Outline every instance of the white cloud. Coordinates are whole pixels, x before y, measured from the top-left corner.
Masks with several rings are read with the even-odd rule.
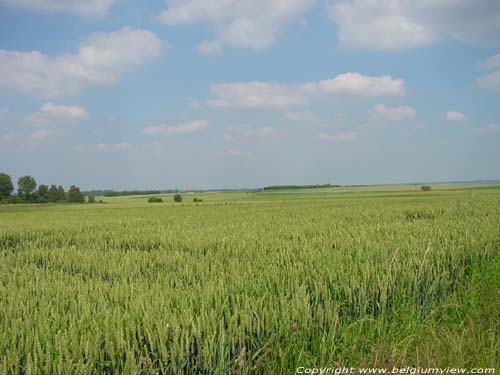
[[[40,109],[40,112],[51,118],[69,119],[72,120],[81,120],[86,119],[88,115],[86,111],[83,107],[74,105],[57,105],[50,102],[45,102]]]
[[[313,94],[322,94],[345,95],[372,97],[381,96],[399,96],[405,94],[404,80],[398,79],[394,79],[389,76],[371,77],[373,76],[364,76],[358,73],[347,72],[347,73],[337,75],[334,79],[324,80],[317,82],[313,82],[303,85],[304,90]]]
[[[167,125],[151,126],[143,128],[142,133],[148,135],[173,135],[191,133],[199,132],[204,130],[208,127],[209,122],[205,120],[195,120],[190,122],[184,123],[177,125]]]
[[[45,102],[37,112],[32,115],[25,118],[26,123],[37,125],[42,124],[55,124],[71,122],[72,123],[82,121],[88,118],[88,115],[86,111],[83,107],[75,105],[58,105],[51,102]]]
[[[121,75],[128,71],[132,70],[158,54],[161,48],[161,41],[155,34],[149,31],[125,27],[117,31],[108,33],[93,33],[80,48],[77,54],[63,54],[52,57],[37,51],[25,52],[0,50],[0,91],[9,93],[28,94],[44,98],[54,98],[77,94],[83,88],[90,85],[108,85],[117,82]]]
[[[479,67],[482,69],[487,70],[491,69],[500,68],[500,53],[497,54],[489,58],[483,62],[479,64]]]
[[[405,94],[404,80],[394,79],[389,76],[373,77],[350,72],[338,75],[333,79],[307,83],[300,85],[288,85],[271,82],[241,82],[218,84],[211,87],[213,98],[206,103],[211,107],[284,109],[307,104],[311,97],[324,96],[339,96],[343,95],[365,97],[398,96]]]
[[[344,131],[346,132],[328,133],[318,133],[313,137],[316,139],[324,141],[338,141],[342,142],[347,141],[353,141],[358,140],[361,136],[362,135],[358,132],[354,131]]]
[[[110,144],[104,143],[100,143],[95,145],[95,148],[100,151],[125,151],[130,150],[132,146],[128,143],[126,142],[122,142],[120,143]]]
[[[494,91],[500,91],[500,71],[496,71],[496,72],[478,78],[477,83],[479,87],[485,90]]]
[[[109,9],[117,0],[0,0],[9,5],[28,9],[39,10],[67,12],[83,15],[103,15],[107,13]]]
[[[309,110],[305,110],[307,111],[288,111],[284,113],[283,114],[284,117],[289,120],[298,122],[314,124],[321,122],[321,121],[320,117],[313,112]]]
[[[203,104],[198,100],[192,98],[188,98],[189,106],[193,109],[198,109],[202,108]]]
[[[225,149],[227,150],[223,150],[220,154],[223,156],[238,157],[245,157],[252,156],[256,153],[255,152],[254,150],[242,149]]]
[[[391,107],[387,107],[382,104],[378,104],[371,110],[370,114],[372,118],[377,120],[396,121],[400,121],[415,118],[416,112],[414,109],[407,106]]]
[[[456,111],[450,111],[446,113],[444,118],[448,121],[453,122],[465,122],[468,120],[467,117],[460,112]]]
[[[211,86],[211,92],[216,98],[207,102],[208,105],[213,107],[254,108],[287,108],[292,106],[303,105],[307,103],[307,99],[306,95],[296,88],[276,83],[268,82],[238,82],[234,83],[225,83]]]
[[[406,0],[338,0],[328,7],[329,16],[339,27],[338,36],[341,44],[348,47],[373,50],[391,50],[417,47],[449,38],[469,43],[500,43],[500,2],[496,0],[422,0],[418,1]]]
[[[235,47],[264,48],[273,44],[281,30],[292,20],[303,14],[314,4],[315,0],[254,0],[250,1],[232,0],[166,0],[167,9],[161,13],[160,18],[163,22],[171,26],[200,22],[209,23],[216,30],[214,39],[202,42],[197,48],[201,51],[207,53],[219,53],[225,45]]]
[[[37,130],[26,132],[17,132],[17,131],[0,134],[0,150],[5,151],[16,151],[21,149],[32,150],[38,149],[51,142],[63,137],[66,133],[45,129],[37,129]]]
[[[214,56],[219,54],[222,53],[223,47],[221,42],[217,40],[214,40],[210,41],[206,41],[202,42],[197,45],[197,49],[198,51],[207,55],[212,55]]]
[[[233,126],[229,126],[225,127],[225,132],[224,139],[227,141],[233,141],[238,142],[242,141],[263,140],[282,138],[286,137],[288,135],[286,132],[278,131],[270,127],[252,127],[248,125],[237,125]]]
[[[484,134],[493,134],[500,133],[500,124],[489,124],[487,125],[476,129],[477,132]]]

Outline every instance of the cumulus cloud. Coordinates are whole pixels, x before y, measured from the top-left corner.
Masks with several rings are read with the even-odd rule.
[[[495,134],[500,133],[500,124],[489,124],[487,125],[476,129],[477,132],[484,134]]]
[[[485,90],[490,91],[500,92],[500,71],[497,71],[490,74],[481,77],[477,79],[477,83],[480,88]]]
[[[407,106],[389,107],[382,104],[378,104],[371,110],[370,115],[373,119],[377,120],[394,121],[400,121],[415,118],[417,112],[412,108]]]
[[[24,121],[29,124],[39,125],[42,124],[46,125],[49,124],[72,123],[79,122],[88,119],[88,113],[83,107],[75,105],[58,105],[51,102],[45,102],[37,112],[32,115],[26,117]]]
[[[224,156],[235,157],[247,157],[252,156],[256,153],[255,152],[254,150],[244,149],[227,149],[220,152],[220,155]]]
[[[81,15],[103,15],[107,13],[109,9],[117,0],[38,0],[0,0],[9,5],[28,9],[75,13]]]
[[[333,141],[338,142],[353,141],[358,140],[361,136],[362,135],[358,132],[354,131],[344,131],[346,132],[327,133],[323,132],[321,133],[317,133],[314,137],[315,139],[325,141]]]
[[[194,121],[178,124],[180,125],[166,125],[152,126],[146,127],[142,129],[142,133],[146,135],[175,135],[182,134],[199,132],[204,130],[208,127],[209,122],[205,120],[194,120]]]
[[[286,137],[287,133],[276,130],[270,127],[252,127],[248,125],[238,125],[234,126],[227,126],[225,129],[226,132],[223,138],[227,141],[241,141],[262,140],[279,138]]]
[[[306,83],[303,87],[305,91],[315,94],[353,95],[356,96],[396,96],[403,95],[405,91],[404,85],[404,81],[400,79],[394,79],[389,76],[372,77],[368,76],[364,76],[358,73],[347,72],[349,73],[339,74],[333,79],[316,82]]]
[[[341,44],[348,47],[373,50],[391,50],[418,47],[449,38],[468,43],[500,43],[500,3],[496,0],[423,0],[419,1],[403,0],[338,0],[328,7],[329,16],[339,27],[338,37]]]
[[[500,53],[497,54],[487,59],[483,62],[479,64],[479,67],[482,69],[487,70],[491,69],[500,68]]]
[[[456,111],[450,111],[445,114],[445,118],[447,121],[454,122],[465,122],[468,120],[467,117],[460,112]]]
[[[372,77],[349,72],[337,75],[334,79],[306,83],[301,85],[288,85],[271,82],[240,82],[219,84],[211,86],[211,92],[214,98],[208,101],[206,105],[214,107],[283,109],[297,106],[306,105],[311,98],[321,96],[352,96],[365,97],[400,96],[405,93],[404,80],[394,79],[389,76]]]
[[[27,150],[35,150],[40,148],[47,144],[60,138],[64,137],[65,133],[59,131],[55,131],[47,129],[39,129],[35,130],[31,130],[26,132],[14,131],[7,132],[0,134],[0,150],[6,151]]]
[[[211,86],[211,92],[215,99],[210,100],[206,103],[213,107],[229,107],[252,108],[286,108],[299,105],[303,105],[307,103],[307,97],[299,88],[270,82],[237,82],[233,83],[225,83]]]
[[[112,144],[104,143],[99,143],[95,145],[95,149],[99,151],[126,151],[131,149],[132,147],[129,143],[125,142],[121,142],[119,143],[110,143]]]
[[[137,67],[158,54],[161,48],[161,42],[157,35],[149,31],[125,27],[117,31],[108,33],[101,32],[92,34],[80,48],[76,54],[63,54],[55,56],[49,56],[37,51],[25,52],[0,50],[0,91],[8,93],[27,94],[49,99],[77,94],[82,88],[92,85],[109,85],[117,82],[121,75]]]
[[[216,31],[213,39],[202,42],[198,47],[201,52],[213,54],[221,52],[223,46],[246,47],[257,49],[267,47],[273,44],[281,30],[295,18],[303,14],[314,4],[314,0],[254,0],[250,1],[232,0],[166,0],[167,9],[160,14],[160,19],[169,26],[199,22],[209,23]]]

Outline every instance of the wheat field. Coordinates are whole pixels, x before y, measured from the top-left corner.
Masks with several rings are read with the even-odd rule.
[[[385,194],[353,191],[350,195],[299,193],[291,196],[224,194],[204,195],[204,202],[147,204],[147,197],[108,199],[106,204],[84,205],[29,205],[0,207],[0,374],[293,374],[298,366],[351,366],[436,365],[497,366],[500,353],[500,321],[481,307],[477,314],[489,314],[481,325],[468,326],[478,305],[468,306],[482,276],[498,259],[500,244],[500,189],[493,187],[478,190],[452,189],[423,193],[406,189],[400,192],[389,189]],[[455,339],[454,349],[446,348],[447,341]],[[474,345],[467,341],[467,336],[473,337]],[[498,277],[492,281],[498,287]]]

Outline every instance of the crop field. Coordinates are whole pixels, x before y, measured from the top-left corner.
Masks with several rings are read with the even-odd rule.
[[[0,374],[294,374],[297,367],[368,366],[440,366],[497,367],[500,363],[500,191],[498,185],[442,185],[423,193],[418,186],[349,188],[302,191],[246,193],[206,193],[183,196],[183,203],[173,203],[171,196],[163,195],[164,203],[147,203],[147,197],[103,198],[106,203],[81,205],[49,204],[0,206]],[[193,196],[204,199],[202,203],[192,203]]]

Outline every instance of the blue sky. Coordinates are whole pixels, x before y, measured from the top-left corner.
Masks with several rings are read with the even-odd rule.
[[[330,0],[164,0],[151,1],[125,0],[0,0],[0,172],[10,173],[14,179],[30,173],[39,183],[76,184],[84,189],[213,188],[256,187],[275,184],[313,184],[318,183],[363,184],[486,179],[500,179],[500,2],[493,0]]]

